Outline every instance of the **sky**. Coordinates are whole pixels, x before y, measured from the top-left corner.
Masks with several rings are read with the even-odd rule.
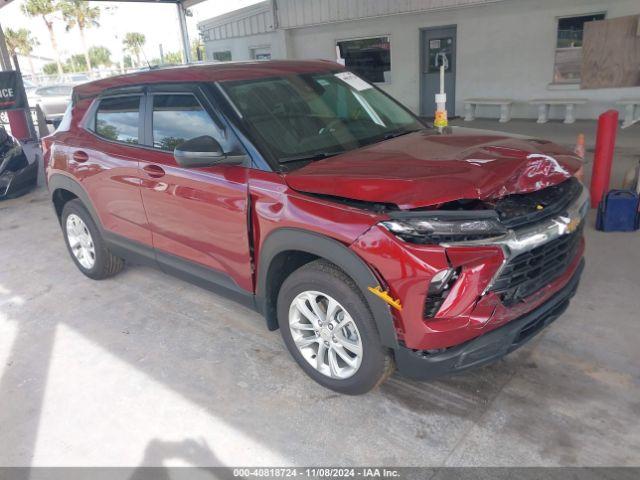
[[[148,59],[159,57],[160,43],[165,53],[180,50],[180,37],[176,5],[152,3],[97,1],[92,2],[102,9],[100,26],[87,30],[86,37],[88,46],[106,46],[112,53],[112,60],[118,62],[122,56],[122,39],[127,32],[141,32],[147,37],[144,52]],[[49,38],[48,31],[42,18],[30,18],[25,16],[20,9],[25,0],[15,0],[0,10],[0,24],[3,29],[10,28],[14,29],[26,28],[39,40],[39,45],[34,50],[35,55],[54,58],[54,53]],[[256,3],[261,0],[206,0],[190,9],[193,15],[187,18],[190,39],[197,38],[197,23],[206,19]],[[67,32],[60,14],[57,14],[54,29],[63,61],[72,54],[83,53],[77,28]]]

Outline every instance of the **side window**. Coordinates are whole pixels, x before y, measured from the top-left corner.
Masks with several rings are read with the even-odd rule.
[[[218,138],[218,128],[209,115],[192,94],[158,94],[153,96],[152,131],[154,147],[168,151],[173,151],[175,147],[187,140],[204,135]]]
[[[135,144],[139,144],[139,118],[140,96],[131,96],[127,97],[122,97],[106,98],[101,100],[96,113],[95,126],[95,130],[98,135],[107,139],[126,143]]]
[[[579,84],[581,80],[583,37],[584,29],[587,22],[603,20],[606,14],[593,14],[574,17],[566,17],[558,19],[557,42],[555,59],[553,83],[558,84]]]

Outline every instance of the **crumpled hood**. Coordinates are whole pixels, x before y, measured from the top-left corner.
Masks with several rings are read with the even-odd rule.
[[[403,209],[433,206],[454,200],[469,199],[489,200],[516,193],[527,193],[560,183],[577,172],[583,163],[571,151],[550,142],[495,132],[455,127],[442,134],[428,130],[403,136],[312,163],[285,175],[286,182],[292,189],[304,192],[371,202],[394,204]]]

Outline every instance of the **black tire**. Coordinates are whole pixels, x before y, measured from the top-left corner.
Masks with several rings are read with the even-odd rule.
[[[394,371],[394,365],[390,353],[382,344],[372,315],[360,291],[351,278],[332,263],[322,260],[317,260],[303,266],[291,274],[284,282],[279,292],[277,304],[278,319],[282,337],[290,353],[302,369],[314,380],[322,386],[343,394],[356,395],[365,393],[379,385]],[[289,309],[294,299],[303,291],[316,291],[330,296],[340,303],[353,319],[356,324],[362,344],[362,360],[358,369],[351,377],[344,379],[332,378],[319,372],[303,357],[295,343],[289,325]]]
[[[76,265],[81,272],[88,277],[95,280],[101,280],[113,276],[122,270],[124,266],[124,260],[112,254],[107,247],[96,225],[91,216],[83,204],[78,198],[65,203],[61,217],[61,225],[65,242],[70,255]],[[95,255],[95,262],[91,268],[85,268],[78,260],[74,254],[70,245],[67,230],[67,218],[72,214],[77,215],[85,224],[90,234],[94,245]]]

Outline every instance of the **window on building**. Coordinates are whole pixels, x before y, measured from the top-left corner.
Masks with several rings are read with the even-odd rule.
[[[95,132],[106,139],[134,144],[139,143],[139,116],[140,96],[127,96],[102,99],[96,113]]]
[[[371,82],[381,83],[390,81],[391,68],[390,47],[390,37],[387,36],[369,38],[352,40],[338,41],[337,46],[338,62],[341,63],[350,70]]]
[[[153,136],[153,146],[162,150],[173,151],[175,147],[189,139],[205,135],[215,137],[218,130],[214,122],[195,97],[190,94],[176,94],[172,95],[153,95],[153,102],[152,128]]]
[[[232,60],[232,56],[231,51],[226,50],[224,51],[217,51],[212,53],[212,59],[218,61],[230,61]]]
[[[251,58],[255,60],[270,60],[271,58],[271,50],[270,46],[265,46],[263,47],[257,47],[251,48]]]
[[[573,84],[580,83],[581,78],[582,56],[582,44],[584,27],[587,22],[602,20],[605,18],[605,14],[593,14],[574,17],[559,18],[558,22],[557,41],[556,48],[554,72],[554,83],[561,84]]]

